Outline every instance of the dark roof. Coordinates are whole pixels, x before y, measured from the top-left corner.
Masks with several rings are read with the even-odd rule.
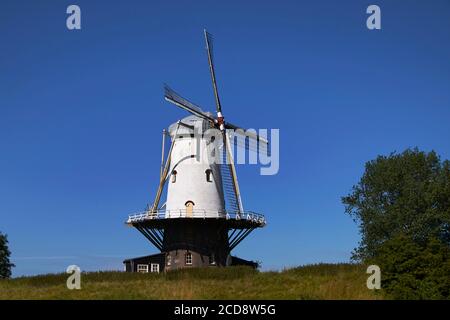
[[[132,258],[127,259],[122,262],[124,263],[134,260],[148,258],[160,256],[165,254],[163,253],[156,253],[158,254],[146,255],[148,256],[143,256]]]
[[[232,256],[232,261],[231,265],[245,265],[250,266],[254,268],[258,268],[259,265],[258,262],[243,259],[236,256]]]

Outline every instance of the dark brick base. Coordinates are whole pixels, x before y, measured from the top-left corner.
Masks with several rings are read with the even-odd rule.
[[[176,221],[165,227],[162,252],[166,252],[166,270],[171,270],[180,268],[191,267],[224,266],[231,263],[229,256],[228,235],[227,227],[223,220],[203,219],[192,219],[192,221]],[[186,264],[186,254],[191,254],[191,264]]]

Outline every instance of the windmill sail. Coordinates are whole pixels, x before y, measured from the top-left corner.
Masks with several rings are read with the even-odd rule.
[[[213,116],[209,113],[205,112],[198,106],[188,100],[184,98],[173,90],[167,85],[165,83],[164,88],[164,92],[165,92],[164,96],[166,100],[187,111],[202,118],[208,119],[209,120],[213,122],[215,122],[215,120]]]
[[[231,175],[230,166],[224,162],[220,165],[222,180],[224,196],[225,196],[225,208],[227,212],[231,212],[235,213],[240,211],[239,208],[238,200],[236,196],[233,183],[233,179]]]
[[[213,88],[216,104],[216,110],[218,114],[219,117],[221,117],[221,105],[217,87],[217,83],[215,73],[213,61],[212,46],[212,35],[210,34],[205,30],[204,30],[206,45],[207,52],[210,71]]]
[[[151,213],[156,213],[158,209],[159,204],[166,180],[169,173],[170,165],[171,163],[172,151],[175,144],[175,140],[172,140],[171,144],[166,161],[166,163],[160,177],[160,181],[156,196],[151,209]],[[176,133],[177,132],[180,125],[178,122],[178,125],[176,129]]]
[[[244,135],[250,139],[254,139],[257,142],[261,144],[268,144],[268,140],[265,138],[249,130],[246,130],[240,127],[227,122],[224,126],[228,129],[236,130],[234,131],[238,133],[240,132],[245,134]]]
[[[210,60],[211,58],[211,62],[213,65],[214,59],[214,52],[213,47],[214,39],[213,35],[205,30],[204,29],[206,44],[207,42],[207,50],[209,50]]]
[[[228,122],[224,125],[228,128],[227,132],[230,137],[231,143],[239,148],[242,148],[248,151],[257,153],[262,154],[266,154],[270,157],[269,150],[270,152],[269,146],[270,142],[266,139],[249,131],[244,132],[244,131],[234,129],[230,131],[231,127],[228,126]]]
[[[236,213],[241,213],[244,211],[240,195],[239,185],[238,184],[236,171],[234,165],[234,160],[231,151],[231,146],[228,135],[225,130],[226,129],[219,96],[213,60],[212,47],[212,35],[205,30],[204,31],[205,39],[212,84],[216,104],[217,118],[217,123],[219,128],[222,132],[223,148],[223,156],[225,159],[225,166],[222,164],[224,192],[227,193],[229,198],[227,202],[230,208],[230,210]],[[229,192],[231,188],[231,192]]]
[[[239,210],[236,212],[243,213],[244,211],[241,198],[239,184],[237,179],[237,175],[234,162],[234,158],[231,152],[231,146],[230,141],[228,136],[224,131],[223,137],[224,141],[225,155],[227,161],[226,163],[228,166],[230,174],[232,180],[232,184],[237,204]]]

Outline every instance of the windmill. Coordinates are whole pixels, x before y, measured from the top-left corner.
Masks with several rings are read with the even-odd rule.
[[[212,265],[221,266],[246,263],[246,261],[230,255],[231,251],[249,235],[254,229],[265,226],[266,222],[264,215],[244,210],[233,155],[233,149],[236,145],[258,152],[267,152],[268,141],[253,131],[248,131],[225,120],[218,91],[212,51],[212,36],[204,29],[208,61],[215,101],[216,114],[204,111],[197,105],[184,98],[165,84],[164,89],[164,99],[191,114],[171,125],[167,130],[163,130],[163,136],[160,179],[156,195],[152,205],[147,207],[145,211],[129,216],[126,223],[141,232],[161,253],[146,260],[164,261],[158,268],[168,270],[191,266],[199,267]],[[166,135],[171,140],[167,155],[165,151]],[[244,144],[237,143],[238,139],[233,139],[240,134],[244,139]],[[199,154],[207,154],[206,161],[199,161]],[[162,195],[167,187],[166,201],[161,203]],[[214,161],[211,160],[210,154],[215,154]],[[153,268],[157,262],[149,262]]]

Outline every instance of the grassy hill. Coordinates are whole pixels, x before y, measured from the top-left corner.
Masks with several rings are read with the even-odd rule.
[[[382,299],[382,293],[367,289],[366,284],[367,277],[366,268],[360,265],[344,264],[318,264],[289,269],[281,272],[260,272],[244,267],[197,269],[174,271],[164,274],[144,274],[117,272],[105,272],[83,273],[81,279],[81,290],[68,290],[66,286],[67,274],[57,274],[17,278],[9,280],[0,280],[0,299]]]

